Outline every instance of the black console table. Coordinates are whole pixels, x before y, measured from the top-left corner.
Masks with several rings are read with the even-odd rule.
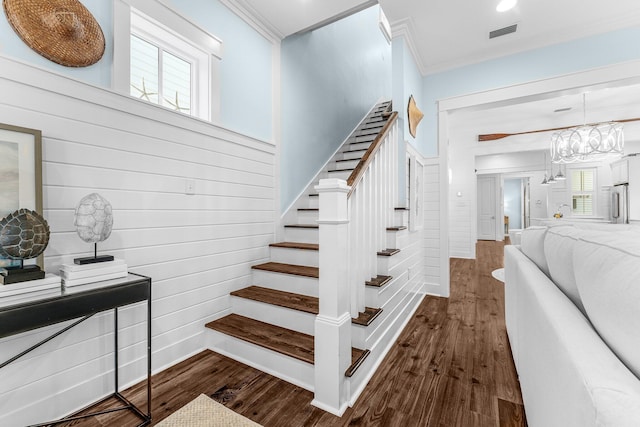
[[[114,335],[115,339],[114,356],[114,368],[115,382],[114,393],[103,400],[115,398],[124,405],[89,414],[80,415],[33,425],[38,426],[50,425],[117,411],[128,410],[136,414],[142,421],[139,427],[150,424],[151,418],[151,279],[145,276],[129,273],[127,277],[62,289],[57,293],[25,300],[18,303],[3,303],[0,297],[0,339],[9,336],[65,321],[76,319],[76,321],[6,361],[0,364],[0,369],[32,351],[96,314],[110,309],[114,309]],[[147,301],[147,412],[143,412],[120,393],[118,378],[118,308],[141,301]]]

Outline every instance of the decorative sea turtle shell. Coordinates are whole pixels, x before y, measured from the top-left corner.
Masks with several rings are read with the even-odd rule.
[[[42,254],[48,245],[50,234],[50,230],[46,220],[41,215],[34,211],[27,209],[19,209],[6,217],[0,221],[0,255],[10,259],[27,259],[34,258]]]
[[[75,211],[74,220],[74,224],[79,237],[84,241],[90,243],[96,243],[106,240],[111,234],[113,223],[112,206],[107,200],[97,193],[91,193],[81,199]]]

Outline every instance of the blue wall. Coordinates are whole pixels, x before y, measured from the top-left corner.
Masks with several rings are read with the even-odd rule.
[[[220,122],[225,127],[264,140],[271,141],[273,136],[273,49],[273,45],[217,0],[170,0],[172,7],[187,18],[211,34],[221,39],[223,43],[223,58],[220,65],[221,98],[220,103]]]
[[[207,31],[223,41],[223,58],[220,64],[221,95],[220,104],[221,111],[220,122],[222,126],[259,139],[269,141],[273,140],[273,73],[273,45],[218,1],[214,0],[171,0],[171,4],[174,9]],[[111,88],[111,69],[113,62],[113,0],[81,0],[101,25],[106,41],[106,49],[103,58],[97,63],[89,67],[75,68],[65,67],[49,61],[32,50],[18,37],[9,24],[3,12],[0,18],[0,54],[7,56],[104,88]]]
[[[541,79],[548,78],[640,58],[640,27],[633,27],[520,53],[431,75],[424,77],[424,118],[420,126],[427,132],[426,139],[418,141],[418,148],[424,156],[437,156],[437,100]]]
[[[281,161],[281,209],[286,209],[293,201],[374,104],[381,99],[391,99],[391,48],[378,27],[378,5],[330,25],[308,33],[288,37],[282,41],[282,140]]]
[[[406,150],[405,143],[409,143],[417,148],[424,144],[419,142],[425,140],[426,134],[425,125],[421,122],[417,129],[415,138],[410,134],[407,116],[407,107],[409,98],[412,94],[419,109],[423,112],[423,79],[408,47],[403,37],[395,37],[392,44],[393,70],[393,98],[394,110],[398,112],[399,128],[398,144],[399,192],[399,206],[408,206],[406,199],[406,163],[405,154]]]

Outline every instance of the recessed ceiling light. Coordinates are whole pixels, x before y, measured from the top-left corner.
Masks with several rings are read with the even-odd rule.
[[[496,10],[496,11],[500,12],[504,12],[509,10],[513,8],[517,4],[517,0],[501,0],[499,4],[497,5]]]

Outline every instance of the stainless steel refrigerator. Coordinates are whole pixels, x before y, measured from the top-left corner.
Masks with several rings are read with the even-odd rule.
[[[611,195],[612,206],[611,204],[612,220],[613,223],[620,223],[624,224],[629,223],[629,201],[628,184],[614,185]]]

